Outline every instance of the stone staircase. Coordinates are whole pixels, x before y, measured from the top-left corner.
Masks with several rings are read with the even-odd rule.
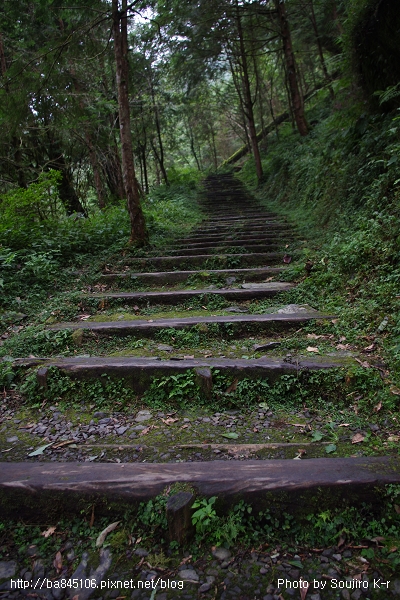
[[[16,367],[36,369],[37,381],[42,390],[48,389],[56,371],[78,382],[107,380],[120,382],[140,397],[150,389],[170,389],[171,409],[148,408],[145,394],[140,410],[120,412],[117,395],[115,412],[104,414],[92,405],[92,419],[73,428],[54,405],[39,426],[26,427],[31,443],[48,445],[47,449],[28,460],[18,460],[18,455],[6,455],[0,473],[0,497],[4,514],[71,513],[93,501],[103,508],[111,502],[116,515],[129,502],[144,500],[177,483],[189,484],[205,496],[217,495],[228,504],[242,497],[257,504],[293,510],[327,506],[378,499],[383,485],[400,482],[400,462],[398,456],[352,456],[351,436],[336,434],[336,443],[348,445],[347,456],[331,457],[326,454],[327,438],[312,442],[311,433],[319,428],[318,418],[307,410],[307,397],[294,409],[286,410],[284,421],[276,408],[269,406],[269,392],[293,376],[306,390],[319,385],[318,374],[343,371],[354,365],[354,358],[333,352],[326,355],[283,351],[287,334],[310,326],[334,318],[309,306],[279,305],[279,294],[292,290],[293,284],[278,280],[298,250],[299,241],[295,230],[279,217],[264,210],[230,174],[206,178],[202,203],[205,219],[190,235],[175,241],[159,256],[153,251],[109,265],[100,278],[100,288],[82,294],[80,305],[86,320],[49,324],[51,331],[72,330],[77,349],[91,343],[99,352],[65,357],[22,358],[15,361]],[[232,410],[233,394],[260,384],[265,391],[249,404],[236,397]],[[170,385],[187,376],[179,393]],[[193,409],[190,398],[201,399]],[[109,344],[117,351],[109,353]],[[190,336],[197,336],[193,345]]]

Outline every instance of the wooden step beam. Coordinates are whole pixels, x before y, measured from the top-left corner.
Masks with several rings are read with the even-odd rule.
[[[113,517],[124,512],[128,506],[153,498],[162,493],[169,487],[177,483],[190,485],[203,497],[217,496],[227,506],[242,499],[262,509],[267,509],[280,514],[285,511],[304,516],[318,507],[321,511],[332,507],[356,505],[365,501],[379,503],[388,484],[400,485],[400,457],[359,457],[354,458],[327,458],[296,460],[256,460],[177,463],[104,463],[2,462],[0,470],[0,501],[3,518],[27,518],[48,523],[54,518],[77,513],[81,509],[88,509],[89,503],[95,507],[95,515],[105,514],[112,507]]]

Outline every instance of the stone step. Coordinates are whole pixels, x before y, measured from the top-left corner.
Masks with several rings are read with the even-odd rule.
[[[248,217],[240,216],[228,219],[224,219],[216,215],[213,219],[208,218],[200,223],[198,227],[207,226],[222,225],[226,227],[232,227],[239,226],[242,224],[253,225],[262,224],[277,228],[281,226],[289,227],[289,225],[283,222],[270,219],[265,217],[259,216]]]
[[[207,332],[207,325],[218,324],[229,324],[235,326],[239,331],[243,328],[246,332],[250,329],[264,330],[297,326],[315,319],[333,319],[332,315],[319,313],[310,309],[291,313],[287,312],[256,315],[250,314],[210,316],[202,316],[167,318],[150,319],[146,320],[142,319],[110,321],[91,321],[69,322],[60,323],[48,326],[49,330],[57,331],[65,329],[91,331],[97,334],[114,335],[124,336],[129,335],[148,337],[152,336],[161,329],[173,328],[178,329],[184,329],[196,326],[203,326]]]
[[[241,281],[259,281],[271,276],[276,276],[285,271],[285,267],[258,267],[260,268],[208,270],[206,271],[171,271],[142,273],[138,272],[110,273],[105,273],[100,278],[105,281],[112,281],[120,279],[131,279],[141,283],[152,285],[158,285],[171,284],[179,282],[185,282],[191,277],[196,276],[206,281],[214,277],[226,278],[231,277],[235,277]]]
[[[225,225],[216,223],[212,225],[200,227],[193,231],[191,235],[226,234],[233,234],[247,232],[251,233],[256,231],[257,233],[264,232],[271,235],[280,234],[288,234],[293,233],[293,229],[283,224],[272,226],[267,223],[255,224],[242,222],[240,225],[234,226]]]
[[[137,268],[141,266],[146,267],[151,265],[158,269],[167,268],[176,264],[179,268],[195,266],[207,269],[209,265],[210,259],[214,263],[220,263],[220,267],[228,266],[233,267],[232,262],[234,261],[234,266],[242,267],[251,266],[267,266],[283,264],[283,254],[271,252],[269,253],[228,254],[217,254],[213,255],[205,254],[191,256],[187,255],[140,258],[134,258],[126,259],[123,263],[133,265]],[[213,269],[218,265],[212,264]]]
[[[221,241],[231,245],[237,245],[248,244],[252,242],[256,243],[265,242],[277,242],[281,240],[284,241],[297,239],[297,237],[292,234],[288,235],[264,233],[260,232],[261,233],[250,233],[246,234],[240,233],[236,235],[212,234],[206,236],[198,234],[194,234],[190,237],[184,238],[180,238],[169,244],[176,246],[177,244],[189,247],[214,245]]]
[[[294,284],[286,282],[268,282],[255,284],[248,289],[228,288],[222,289],[175,290],[159,292],[135,292],[95,293],[82,296],[85,298],[95,298],[101,300],[113,299],[122,300],[127,304],[171,304],[184,302],[193,298],[218,296],[226,299],[239,301],[263,298],[273,296],[280,292],[287,291],[295,287]]]
[[[211,469],[209,462],[171,463],[76,463],[2,462],[0,472],[0,495],[3,517],[41,520],[47,523],[51,516],[54,520],[87,509],[88,503],[96,507],[96,515],[109,511],[112,502],[114,518],[136,503],[158,496],[171,486],[178,483],[190,485],[203,497],[217,496],[228,504],[237,504],[239,499],[245,499],[260,509],[304,514],[315,510],[316,502],[321,511],[343,504],[359,505],[364,501],[379,503],[387,484],[400,484],[400,457],[358,457],[353,458],[326,458],[299,460],[259,460],[237,461],[213,461]]]
[[[242,244],[234,244],[229,242],[223,243],[214,243],[192,247],[185,245],[178,245],[173,248],[164,248],[164,251],[170,253],[170,255],[180,255],[184,254],[188,256],[191,256],[199,254],[212,256],[223,253],[227,248],[229,249],[233,247],[240,247],[242,252],[256,252],[260,253],[265,252],[271,252],[284,249],[285,243],[286,240],[282,240],[281,243],[272,242],[262,243],[258,242],[250,243],[243,242]],[[154,254],[159,252],[159,250],[149,251],[149,255]]]

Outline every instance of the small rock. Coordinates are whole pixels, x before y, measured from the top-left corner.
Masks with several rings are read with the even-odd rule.
[[[93,413],[93,418],[101,419],[107,417],[108,417],[108,413],[107,413],[103,411],[97,411]]]
[[[156,346],[157,350],[162,351],[170,352],[174,350],[175,349],[171,346],[166,344],[160,344]]]
[[[198,582],[199,580],[199,576],[194,569],[185,569],[179,572],[179,577],[183,580],[194,582]]]
[[[340,554],[332,554],[332,558],[337,561],[340,562],[342,559],[342,555]]]
[[[149,552],[144,549],[139,547],[134,552],[134,554],[140,557],[144,557],[148,556]]]
[[[225,278],[226,285],[231,285],[237,281],[237,278],[232,276]]]
[[[14,561],[0,561],[0,580],[10,578],[14,576],[16,572],[17,568],[17,563]]]
[[[359,600],[361,598],[362,594],[361,590],[357,589],[351,595],[351,599],[354,600]]]
[[[199,593],[204,593],[208,592],[211,588],[212,587],[210,583],[205,583],[201,585],[199,589]]]
[[[116,429],[116,433],[119,435],[123,435],[128,429],[128,427],[126,426],[122,426]]]
[[[212,555],[216,558],[221,561],[225,561],[229,559],[231,555],[230,551],[225,548],[221,547],[217,547],[212,551]]]
[[[12,436],[7,438],[6,439],[7,443],[14,443],[19,441],[19,438],[16,436]]]
[[[347,589],[343,589],[341,593],[342,594],[342,598],[345,600],[350,600],[350,593]]]
[[[150,411],[146,410],[143,410],[138,412],[135,418],[135,421],[140,423],[148,420],[152,418],[152,415]]]
[[[273,349],[281,345],[281,343],[279,342],[268,342],[270,343],[260,344],[255,344],[253,345],[253,349],[257,351],[261,351],[261,350],[265,351]]]
[[[314,594],[310,596],[310,600],[321,600],[321,597],[319,593],[315,594]]]

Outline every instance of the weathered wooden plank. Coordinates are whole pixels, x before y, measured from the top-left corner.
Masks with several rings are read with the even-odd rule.
[[[114,502],[113,509],[124,509],[124,503],[139,502],[158,495],[168,487],[179,482],[189,484],[201,494],[207,497],[216,495],[220,498],[237,502],[239,498],[267,504],[268,508],[284,509],[286,505],[291,503],[294,510],[307,511],[308,506],[314,508],[317,496],[319,507],[335,504],[342,497],[348,504],[351,492],[351,502],[356,501],[357,493],[372,502],[378,498],[386,484],[400,484],[400,457],[358,457],[354,458],[327,458],[300,460],[262,460],[177,463],[60,463],[1,463],[0,474],[0,507],[3,516],[16,513],[20,516],[31,513],[38,517],[42,514],[48,519],[52,510],[58,510],[62,513],[76,511],[81,502]]]

